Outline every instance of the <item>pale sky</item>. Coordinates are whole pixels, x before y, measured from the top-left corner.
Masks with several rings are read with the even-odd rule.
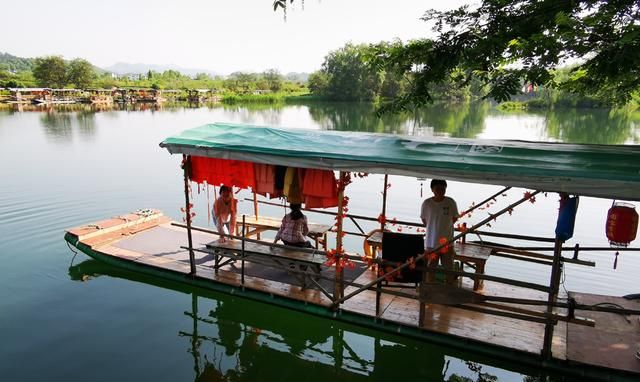
[[[319,69],[326,54],[343,46],[346,42],[367,43],[398,38],[404,40],[431,36],[431,32],[427,24],[419,19],[428,8],[449,9],[468,2],[464,0],[435,1],[427,0],[306,0],[302,9],[302,0],[296,0],[285,22],[282,11],[273,12],[272,0],[118,0],[98,1],[76,0],[28,0],[2,3],[2,28],[5,33],[0,43],[0,51],[23,57],[35,57],[49,55],[61,55],[66,59],[83,58],[100,67],[107,67],[117,62],[169,65],[210,70],[225,74],[235,71],[259,72],[273,67],[283,72],[311,72]]]

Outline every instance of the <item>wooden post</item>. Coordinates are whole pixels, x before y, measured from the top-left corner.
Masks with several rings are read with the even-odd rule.
[[[384,179],[383,199],[381,215],[386,218],[386,202],[387,198],[388,180],[388,174],[385,174]],[[385,225],[385,224],[384,220],[380,222],[380,229],[384,231]]]
[[[193,248],[192,234],[191,227],[191,212],[189,196],[189,177],[191,170],[191,157],[183,154],[184,185],[185,201],[185,208],[187,231],[189,252],[190,270],[190,275],[195,275],[196,273],[195,258]]]
[[[339,177],[338,202],[338,210],[336,220],[336,257],[337,255],[334,289],[334,301],[340,300],[343,296],[343,279],[342,258],[343,242],[342,237],[343,229],[344,197],[344,187],[347,175],[347,173],[341,171]]]
[[[258,208],[257,195],[254,189],[253,192],[253,198],[254,214],[257,220],[259,216]],[[256,237],[259,241],[261,238],[261,234],[259,233],[257,233]],[[244,237],[244,233],[243,231],[243,235]]]
[[[241,252],[241,284],[244,285],[245,277],[245,233],[246,233],[245,229],[246,225],[245,224],[245,214],[243,214],[242,217],[242,231]]]
[[[563,242],[556,238],[554,249],[554,255],[550,279],[550,285],[547,304],[547,322],[545,326],[544,340],[542,354],[545,359],[550,359],[552,356],[552,343],[554,328],[557,322],[551,318],[559,289],[559,285],[562,272],[562,265],[561,260],[562,246]]]

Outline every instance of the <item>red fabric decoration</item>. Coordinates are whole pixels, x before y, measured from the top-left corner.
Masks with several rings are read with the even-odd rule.
[[[338,207],[338,186],[333,171],[327,170],[307,169],[305,173],[303,184],[304,203],[306,208],[321,208]]]
[[[338,207],[338,199],[337,195],[332,198],[322,198],[311,196],[305,196],[304,201],[306,208],[323,208]]]
[[[192,170],[192,175],[191,180],[198,183],[207,182],[208,184],[217,185],[223,184],[229,186],[235,186],[241,188],[255,187],[255,175],[253,163],[243,161],[191,156]]]
[[[266,164],[257,164],[257,162],[254,166],[255,172],[255,181],[256,185],[255,192],[261,194],[276,195],[275,180],[275,166]]]
[[[332,198],[337,196],[337,183],[333,171],[327,170],[307,169],[304,178],[303,185],[304,195],[323,198]]]

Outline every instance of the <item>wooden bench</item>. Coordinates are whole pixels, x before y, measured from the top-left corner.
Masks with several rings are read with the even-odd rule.
[[[245,223],[247,230],[245,233],[245,237],[250,237],[269,230],[279,230],[282,220],[281,218],[277,218],[260,216],[245,216]],[[308,236],[314,240],[315,248],[319,249],[321,245],[325,252],[327,249],[327,232],[331,229],[330,225],[321,224],[308,222],[308,227],[309,231]],[[236,221],[237,227],[236,231],[238,235],[242,235],[242,218],[240,215]]]
[[[244,260],[250,262],[281,269],[291,274],[301,282],[303,290],[309,285],[308,281],[318,286],[317,280],[320,275],[322,270],[322,266],[326,261],[326,256],[322,253],[316,253],[312,250],[293,247],[275,246],[269,243],[260,244],[251,242],[245,242],[244,249]],[[239,240],[228,241],[222,242],[216,241],[206,244],[207,252],[211,253],[215,256],[214,269],[217,269],[229,262],[220,262],[221,258],[228,258],[232,260],[242,260],[242,242]]]
[[[484,274],[485,270],[485,265],[492,252],[492,249],[478,244],[464,243],[455,242],[454,245],[454,259],[460,261],[474,269],[476,274]],[[381,249],[382,243],[382,232],[377,231],[365,238],[366,242],[374,248],[374,250]],[[478,278],[474,278],[473,290],[476,291],[481,288],[483,279]]]

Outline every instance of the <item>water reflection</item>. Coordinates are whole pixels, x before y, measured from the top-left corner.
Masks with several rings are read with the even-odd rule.
[[[70,138],[72,121],[70,114],[75,113],[81,135],[92,136],[96,129],[94,115],[102,112],[105,116],[114,116],[121,112],[155,112],[174,113],[201,110],[212,114],[215,121],[230,121],[249,124],[314,128],[329,130],[373,132],[431,136],[443,136],[463,138],[476,138],[491,130],[491,137],[514,137],[519,140],[531,135],[531,126],[535,125],[538,132],[533,139],[548,140],[571,143],[613,144],[636,143],[640,141],[640,112],[625,110],[585,109],[560,109],[544,111],[499,112],[488,102],[429,105],[414,111],[378,116],[374,105],[363,103],[337,103],[312,102],[304,104],[238,104],[234,105],[173,103],[156,104],[150,103],[91,105],[84,104],[62,105],[8,105],[7,113],[26,112],[42,112],[42,124],[50,135],[60,139]],[[502,116],[502,122],[491,117]]]
[[[425,343],[374,331],[252,301],[218,294],[176,283],[112,267],[96,260],[90,259],[70,267],[68,271],[71,279],[85,281],[104,275],[140,282],[188,294],[191,300],[191,309],[182,313],[186,319],[184,328],[177,333],[178,338],[186,340],[184,344],[192,359],[193,379],[197,381],[216,381],[297,380],[302,376],[309,381],[344,380],[413,380],[453,382],[458,381],[510,381],[515,379],[533,381],[539,378],[526,375],[538,373],[526,369],[511,370],[514,366],[499,365],[495,361]]]
[[[72,127],[71,114],[54,110],[48,110],[40,116],[42,126],[43,126],[48,137],[52,137],[55,141],[62,142],[70,141],[72,137]]]
[[[547,135],[561,142],[574,143],[613,144],[621,144],[638,139],[634,135],[635,125],[632,120],[631,113],[625,110],[612,110],[596,109],[591,110],[569,109],[565,110],[553,110],[545,113],[546,129]]]

